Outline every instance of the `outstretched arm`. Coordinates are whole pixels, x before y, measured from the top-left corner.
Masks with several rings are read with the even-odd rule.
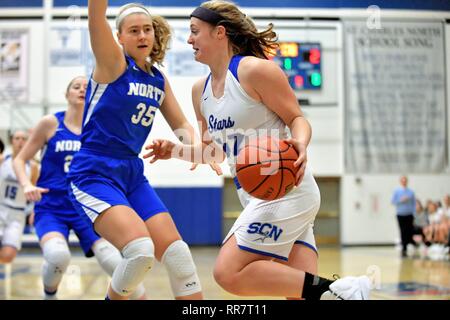
[[[207,132],[206,122],[200,112],[200,108],[201,82],[204,84],[204,80],[194,84],[192,96],[195,111],[202,136],[201,140],[196,134],[194,129],[185,117],[178,103],[175,98],[168,82],[166,80],[166,96],[163,104],[161,107],[161,111],[171,127],[177,136],[184,144],[176,144],[168,140],[158,139],[146,147],[147,150],[152,150],[147,154],[143,158],[151,158],[150,164],[160,159],[176,158],[187,161],[197,163],[208,163],[218,174],[222,173],[217,163],[224,161],[224,155],[221,149],[216,146],[211,140]]]

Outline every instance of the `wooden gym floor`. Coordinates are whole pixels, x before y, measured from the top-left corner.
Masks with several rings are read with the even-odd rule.
[[[403,299],[429,299],[450,300],[450,261],[438,261],[424,260],[417,258],[407,258],[401,259],[398,250],[393,247],[352,247],[342,248],[334,246],[324,246],[319,249],[319,275],[330,278],[335,274],[342,276],[366,274],[372,276],[378,288],[371,293],[371,299],[379,299],[394,300]],[[39,248],[25,248],[18,256],[13,264],[8,267],[0,264],[0,299],[13,299],[17,300],[42,299],[42,288],[40,271],[42,262],[41,254]],[[108,282],[108,278],[98,265],[95,258],[85,259],[77,247],[73,247],[71,264],[60,286],[58,297],[62,299],[78,300],[93,299],[103,299]],[[217,300],[242,299],[227,293],[216,284],[212,276],[212,270],[218,251],[218,247],[195,247],[191,248],[199,273],[206,299]],[[158,300],[165,299],[172,299],[166,271],[158,262],[146,277],[145,284],[149,298]],[[269,297],[245,297],[245,299],[274,299]]]

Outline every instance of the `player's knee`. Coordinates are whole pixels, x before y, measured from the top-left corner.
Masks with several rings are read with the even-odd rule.
[[[122,254],[124,258],[129,259],[134,259],[142,257],[142,261],[146,261],[146,263],[150,268],[153,264],[154,260],[154,245],[152,240],[148,237],[143,237],[134,240],[128,243],[122,250]]]
[[[4,264],[12,263],[14,260],[17,254],[17,250],[13,250],[15,249],[11,250],[2,250],[1,255],[0,263],[6,263]]]
[[[154,246],[152,240],[147,237],[143,237],[134,240],[127,244],[122,250],[123,259],[114,271],[111,285],[113,290],[120,295],[127,296],[134,292],[139,284],[143,279],[147,271],[149,271],[153,265],[154,261]]]
[[[137,287],[136,289],[129,297],[130,300],[146,300],[146,291],[144,286],[141,282]]]
[[[239,283],[236,279],[236,274],[229,269],[226,265],[216,263],[216,264],[213,271],[213,275],[215,280],[218,285],[228,292],[233,293],[237,293],[238,289],[237,286]]]
[[[145,272],[152,268],[155,259],[154,252],[154,246],[153,242],[150,238],[146,237],[142,237],[134,240],[127,244],[122,250],[122,254],[124,258],[128,260],[129,264],[135,266],[139,266],[139,270],[143,270],[145,274]]]
[[[193,259],[188,246],[183,240],[177,240],[169,245],[162,256],[161,261],[167,269],[173,293],[177,297],[190,295],[201,291],[201,286]]]
[[[92,248],[95,256],[100,265],[107,274],[112,275],[115,269],[122,260],[122,257],[118,249],[114,247],[111,243],[103,239],[96,242]]]
[[[69,248],[66,241],[60,237],[52,238],[45,242],[42,248],[44,258],[49,264],[62,271],[66,271],[64,270],[69,266],[71,256]]]

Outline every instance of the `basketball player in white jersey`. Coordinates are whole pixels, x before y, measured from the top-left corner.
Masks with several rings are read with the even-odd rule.
[[[271,24],[267,30],[258,33],[252,20],[231,3],[223,1],[209,1],[192,11],[190,24],[191,32],[188,42],[193,47],[196,60],[209,66],[211,74],[194,85],[192,93],[195,112],[200,125],[203,141],[201,146],[176,146],[177,152],[172,152],[176,145],[166,140],[157,140],[146,148],[151,150],[145,157],[152,157],[150,162],[171,157],[176,157],[194,162],[210,162],[212,159],[199,159],[183,157],[184,154],[198,154],[198,149],[214,148],[216,154],[225,151],[232,173],[235,177],[235,158],[246,139],[260,132],[284,139],[288,137],[287,126],[292,138],[286,141],[294,146],[299,155],[294,165],[298,167],[296,188],[281,199],[270,201],[259,200],[246,193],[235,178],[238,194],[244,209],[225,239],[214,268],[214,276],[219,285],[227,291],[240,296],[280,296],[289,298],[314,300],[322,298],[355,299],[368,299],[371,285],[368,276],[348,277],[334,281],[317,276],[318,255],[313,232],[313,224],[320,205],[320,195],[318,187],[307,164],[307,149],[311,136],[311,127],[303,115],[295,95],[281,69],[266,57],[276,48],[276,35]]]
[[[11,263],[15,258],[18,252],[21,248],[22,240],[22,236],[26,220],[26,212],[27,202],[25,196],[13,170],[12,162],[24,145],[29,135],[24,131],[18,130],[12,133],[10,140],[12,149],[12,153],[7,155],[2,159],[0,159],[0,239],[1,243],[0,252],[0,263]],[[30,161],[26,163],[26,174],[32,181],[36,182],[39,173],[37,163]]]

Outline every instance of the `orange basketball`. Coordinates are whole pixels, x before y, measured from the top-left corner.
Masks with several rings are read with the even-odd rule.
[[[282,140],[279,140],[273,137],[264,136],[250,140],[240,151],[237,157],[236,168],[237,176],[239,183],[244,190],[255,197],[264,200],[273,200],[281,198],[289,192],[295,185],[296,175],[298,168],[294,167],[294,162],[298,159],[298,154],[293,146]]]

